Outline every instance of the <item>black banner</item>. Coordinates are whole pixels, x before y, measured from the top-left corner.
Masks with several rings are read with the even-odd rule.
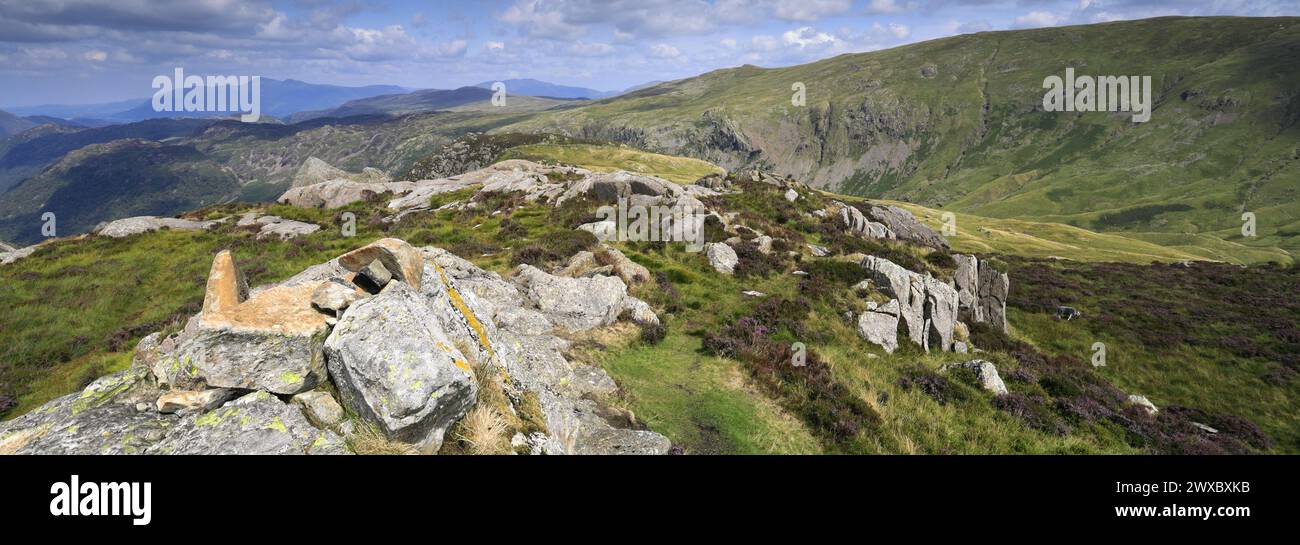
[[[305,527],[303,531],[326,530],[336,516],[415,527],[455,512],[455,524],[556,523],[565,519],[682,523],[720,517],[720,509],[740,515],[742,524],[766,524],[788,517],[827,525],[863,523],[934,530],[988,527],[1012,529],[1027,522],[1064,526],[1085,534],[1113,529],[1143,529],[1184,532],[1256,530],[1294,520],[1295,457],[988,457],[671,457],[649,458],[577,457],[279,457],[8,457],[3,460],[6,484],[1,500],[8,535],[21,530],[91,531],[100,536],[192,531],[213,525]]]

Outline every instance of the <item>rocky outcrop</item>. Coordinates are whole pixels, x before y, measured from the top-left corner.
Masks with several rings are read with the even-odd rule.
[[[623,308],[627,293],[626,285],[618,277],[598,276],[583,278],[571,278],[554,276],[528,265],[521,265],[514,276],[514,281],[525,298],[553,323],[570,331],[582,331],[615,323]]]
[[[861,262],[861,266],[867,271],[870,282],[887,296],[898,301],[900,323],[906,330],[907,338],[915,344],[928,350],[934,348],[943,351],[950,351],[954,348],[958,308],[958,295],[955,289],[930,276],[912,272],[888,260],[867,255]]]
[[[5,246],[11,250],[5,251],[0,251],[0,265],[7,265],[29,256],[34,253],[38,246],[33,245],[25,248],[14,248],[11,246]]]
[[[281,283],[250,289],[229,251],[215,256],[202,310],[182,331],[165,337],[157,332],[140,341],[131,369],[101,378],[80,393],[64,396],[0,426],[0,453],[317,454],[348,453],[349,447],[335,430],[351,433],[361,424],[379,431],[390,441],[408,443],[427,453],[437,450],[446,431],[475,403],[479,386],[473,366],[500,375],[512,412],[519,413],[526,402],[546,429],[521,435],[525,450],[555,454],[666,454],[671,445],[661,434],[611,425],[603,400],[617,394],[618,386],[600,369],[566,360],[569,342],[554,334],[560,328],[574,331],[611,324],[622,316],[646,324],[659,320],[650,305],[628,295],[620,277],[564,278],[525,268],[512,283],[437,248],[417,250],[396,239],[384,239],[309,268]],[[385,270],[388,278],[371,293],[361,289],[362,278],[371,267]],[[329,380],[343,403],[317,385]]]
[[[947,250],[949,246],[946,240],[937,233],[917,220],[910,212],[895,206],[873,204],[867,211],[867,215],[870,219],[883,225],[894,238],[937,249]]]
[[[379,184],[391,182],[391,178],[384,172],[367,166],[360,174],[353,174],[334,167],[322,160],[315,157],[309,157],[294,175],[292,179],[291,188],[303,187],[333,180],[347,180],[361,183],[374,184]]]
[[[98,225],[91,231],[97,234],[113,238],[122,238],[143,233],[162,229],[185,230],[204,230],[212,227],[218,223],[214,221],[195,221],[173,218],[163,218],[151,216],[141,216],[116,220]]]
[[[888,296],[898,301],[900,322],[906,329],[908,339],[918,346],[925,346],[925,285],[923,277],[885,259],[868,256],[862,260],[861,265],[867,272],[873,283]]]
[[[723,243],[707,243],[704,248],[704,252],[710,266],[714,268],[717,272],[724,274],[734,274],[735,269],[739,262],[738,256],[732,247]]]
[[[958,291],[961,319],[976,323],[986,323],[1005,332],[1007,328],[1006,313],[1006,302],[1009,289],[1009,279],[1006,273],[999,271],[987,260],[982,261],[973,256],[953,254],[957,267],[954,277],[954,283]]]
[[[276,202],[303,208],[317,208],[334,209],[354,203],[373,199],[385,193],[406,194],[415,189],[415,184],[410,182],[396,182],[380,184],[363,183],[342,179],[337,179],[305,186],[291,188],[279,197]]]
[[[554,273],[559,276],[576,278],[598,274],[618,276],[629,287],[648,282],[652,279],[649,270],[645,267],[632,261],[617,249],[606,245],[602,245],[596,252],[582,251],[571,257],[564,267]]]
[[[983,360],[972,360],[966,362],[945,364],[942,368],[947,369],[962,368],[973,372],[976,378],[984,389],[996,395],[1006,395],[1008,391],[995,366],[990,362]]]
[[[259,215],[255,212],[249,212],[241,217],[236,223],[237,227],[258,228],[257,240],[263,240],[274,237],[280,240],[288,240],[302,236],[306,236],[320,230],[320,226],[314,224],[281,218],[277,216]]]
[[[310,424],[299,409],[264,391],[248,394],[219,408],[181,420],[158,441],[146,449],[146,454],[246,454],[269,455],[298,454],[347,454],[347,448],[342,438],[332,431],[317,429]]]
[[[835,202],[839,207],[839,217],[841,222],[848,231],[861,237],[873,239],[894,239],[894,234],[883,224],[869,220],[858,208],[841,203]]]
[[[477,397],[478,386],[468,361],[443,331],[442,324],[428,319],[430,312],[416,289],[403,282],[394,282],[378,295],[353,304],[345,311],[325,343],[329,371],[344,403],[364,420],[376,426],[389,438],[415,445],[423,452],[431,453],[440,448],[445,431],[473,405]]]
[[[882,347],[887,353],[893,353],[898,347],[898,331],[900,306],[897,300],[891,300],[883,305],[878,305],[874,302],[868,302],[866,311],[859,316],[857,324],[857,330],[860,337],[865,340]]]
[[[958,319],[958,295],[954,288],[927,275],[924,279],[925,295],[925,340],[924,345],[929,349],[937,349],[941,351],[951,351],[955,340],[954,330]]]

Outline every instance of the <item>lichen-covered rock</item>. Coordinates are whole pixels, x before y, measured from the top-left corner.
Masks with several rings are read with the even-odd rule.
[[[632,321],[638,324],[645,325],[659,325],[660,321],[657,315],[649,304],[642,300],[629,296],[624,299],[623,312],[627,313]]]
[[[267,392],[261,391],[246,395],[210,411],[183,418],[158,441],[144,451],[149,454],[246,454],[269,455],[298,454],[347,454],[348,450],[342,438],[330,430],[320,430],[312,426],[297,407],[285,403]]]
[[[435,452],[441,445],[445,431],[473,405],[477,396],[477,386],[469,363],[443,330],[443,325],[432,313],[418,291],[404,283],[391,283],[380,295],[357,302],[347,309],[325,343],[329,371],[344,403],[364,420],[373,424],[389,438],[414,445],[424,452]]]
[[[554,276],[529,265],[521,265],[514,276],[514,280],[521,294],[553,323],[571,331],[582,331],[614,323],[623,309],[623,302],[627,294],[627,287],[620,278],[601,276],[587,278],[570,278]]]
[[[735,268],[739,262],[738,256],[732,247],[722,243],[707,243],[704,248],[705,255],[710,265],[718,272],[724,274],[734,274]]]
[[[174,418],[152,413],[141,413],[134,408],[137,403],[151,401],[159,393],[147,368],[133,367],[126,370],[101,377],[80,392],[61,397],[10,421],[0,423],[0,454],[123,454],[138,453],[161,438],[175,422]]]
[[[142,355],[159,381],[175,389],[196,390],[211,388],[263,389],[280,394],[292,394],[312,389],[326,376],[320,348],[328,331],[327,316],[311,307],[311,295],[320,286],[315,283],[275,286],[243,299],[246,288],[229,252],[223,252],[215,259],[208,283],[203,312],[191,319],[179,334],[147,346]]]
[[[273,238],[280,240],[290,240],[302,236],[313,234],[321,229],[319,225],[303,222],[278,218],[270,216],[261,219],[268,219],[262,226],[256,238],[262,240]]]
[[[852,233],[869,239],[894,239],[893,233],[883,224],[869,220],[858,208],[837,202],[840,207],[840,215],[841,223]]]
[[[892,299],[887,303],[879,306],[873,302],[867,303],[867,310],[859,316],[857,327],[859,336],[865,340],[882,347],[887,353],[893,353],[898,347],[897,337],[899,320],[900,306],[897,300]]]

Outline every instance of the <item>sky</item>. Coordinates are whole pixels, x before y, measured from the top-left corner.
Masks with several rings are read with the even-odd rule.
[[[1300,15],[1300,0],[487,0],[477,1],[335,0],[0,0],[0,106],[98,103],[152,96],[153,76],[170,75],[177,66],[197,75],[243,75],[345,85],[389,84],[415,88],[450,88],[512,78],[529,78],[602,90],[619,90],[652,81],[677,79],[744,64],[773,67],[804,63],[844,53],[863,52],[964,33],[1091,23],[1169,15],[1223,15],[1256,16]]]

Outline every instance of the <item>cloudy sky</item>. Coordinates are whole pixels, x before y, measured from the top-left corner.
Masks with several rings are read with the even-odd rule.
[[[527,77],[606,90],[622,89],[648,81],[674,79],[736,65],[784,66],[848,52],[862,52],[967,32],[1075,24],[1168,15],[1300,15],[1300,0],[497,0],[468,1],[343,0],[0,0],[0,106],[103,102],[151,96],[152,77],[182,66],[190,74],[231,74],[349,85],[392,84],[421,88],[451,88],[492,80]]]

